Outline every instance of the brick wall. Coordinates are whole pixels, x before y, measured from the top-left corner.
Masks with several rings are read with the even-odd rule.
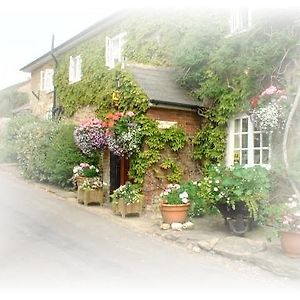
[[[197,112],[193,111],[181,110],[162,108],[155,107],[151,107],[147,112],[147,116],[153,119],[163,121],[177,122],[177,124],[184,128],[187,134],[192,135],[196,134],[195,133],[199,128],[201,124],[201,119],[197,114]]]
[[[164,175],[168,172],[160,168],[160,165],[165,157],[171,158],[178,163],[183,172],[183,180],[198,180],[201,176],[201,170],[199,165],[192,157],[193,149],[191,143],[191,139],[189,139],[189,145],[177,153],[173,152],[166,148],[161,154],[162,160],[153,166],[147,171],[143,187],[143,192],[146,204],[150,205],[154,203],[168,183]],[[189,136],[193,136],[200,127],[202,121],[195,111],[180,110],[164,108],[152,107],[147,111],[147,116],[155,120],[164,121],[175,122],[183,128]]]

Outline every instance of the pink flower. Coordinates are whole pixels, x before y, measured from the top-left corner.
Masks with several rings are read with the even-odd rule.
[[[126,116],[133,117],[135,115],[134,112],[130,111],[129,110],[126,114]]]
[[[277,88],[274,86],[272,85],[264,91],[262,92],[260,96],[271,95],[277,92]]]

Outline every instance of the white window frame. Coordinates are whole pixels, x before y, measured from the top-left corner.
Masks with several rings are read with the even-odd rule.
[[[125,64],[125,58],[123,55],[123,50],[125,42],[125,36],[128,34],[125,32],[123,32],[111,38],[107,36],[106,37],[105,60],[105,65],[110,69],[114,68],[118,63],[121,63],[121,68],[124,68]]]
[[[252,25],[252,10],[249,8],[236,8],[231,12],[230,25],[230,33],[233,34],[237,34],[243,32],[244,32],[250,29]],[[241,11],[245,9],[246,9],[248,13],[247,14],[247,23],[245,26],[245,20],[243,20],[244,15]]]
[[[227,166],[232,166],[235,162],[234,155],[235,157],[235,152],[239,152],[239,162],[240,164],[242,159],[241,154],[242,150],[247,150],[247,164],[243,164],[247,167],[251,167],[257,165],[259,165],[269,169],[271,168],[271,158],[272,154],[271,149],[271,137],[269,134],[269,141],[268,146],[263,145],[262,137],[265,133],[260,130],[256,130],[250,116],[248,115],[241,115],[231,119],[228,123],[228,136],[227,141],[226,162]],[[248,121],[248,130],[244,132],[242,130],[242,120],[240,126],[240,131],[235,133],[235,120],[239,120],[245,119],[249,120]],[[254,163],[254,151],[260,151],[260,164]],[[268,163],[264,164],[262,161],[263,150],[268,150]],[[242,148],[242,135],[248,134],[247,139],[247,147]],[[254,142],[254,136],[255,134],[260,136],[260,145],[255,147]],[[235,138],[236,134],[240,136],[239,143],[239,147],[235,148]]]
[[[69,63],[69,82],[70,84],[75,83],[81,80],[82,76],[82,60],[80,55],[76,55],[78,56],[70,56]]]
[[[46,92],[51,92],[55,89],[54,88],[53,82],[54,70],[49,68],[48,69],[42,70],[40,73],[40,90]]]

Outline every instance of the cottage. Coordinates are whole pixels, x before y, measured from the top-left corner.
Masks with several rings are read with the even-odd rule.
[[[256,54],[257,58],[266,59],[267,55],[273,55],[269,66],[264,69],[258,67],[253,54],[253,41],[249,37],[247,45],[243,40],[243,35],[247,35],[261,19],[262,13],[255,15],[250,9],[238,9],[232,12],[210,11],[184,11],[168,12],[148,11],[119,12],[95,24],[24,67],[20,70],[31,73],[31,81],[32,93],[31,102],[33,114],[40,116],[64,111],[63,118],[69,118],[78,123],[87,117],[97,116],[103,117],[110,111],[131,111],[157,121],[157,131],[177,127],[184,130],[185,136],[176,150],[170,148],[170,136],[165,139],[165,144],[156,148],[155,143],[146,141],[140,153],[129,160],[105,152],[103,165],[105,178],[112,191],[130,178],[142,184],[146,195],[147,202],[151,203],[162,187],[167,182],[177,181],[188,178],[198,178],[201,174],[201,165],[222,160],[226,154],[226,164],[240,163],[251,166],[256,165],[271,166],[271,144],[270,135],[257,126],[249,113],[251,99],[272,83],[269,79],[276,63],[282,61],[281,69],[292,51],[285,55],[279,43],[275,45],[277,52],[267,53],[273,46],[269,43],[267,30],[258,37],[258,31],[252,33],[253,38],[257,33],[258,44],[265,48]],[[271,16],[264,24],[265,28],[273,28],[273,33],[282,29],[273,26]],[[297,19],[291,18],[285,19],[281,16],[288,29]],[[286,34],[286,42],[292,43],[294,36]],[[283,87],[278,76],[276,83],[280,85],[276,91]]]

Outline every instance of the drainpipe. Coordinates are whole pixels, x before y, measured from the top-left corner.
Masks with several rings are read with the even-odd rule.
[[[54,84],[53,91],[53,100],[52,115],[52,119],[54,119],[57,108],[56,90],[56,87],[53,80],[53,86]],[[54,61],[54,75],[55,73],[57,68],[58,62],[56,57],[54,53],[54,41],[55,37],[56,36],[52,35],[51,51],[51,55]]]

